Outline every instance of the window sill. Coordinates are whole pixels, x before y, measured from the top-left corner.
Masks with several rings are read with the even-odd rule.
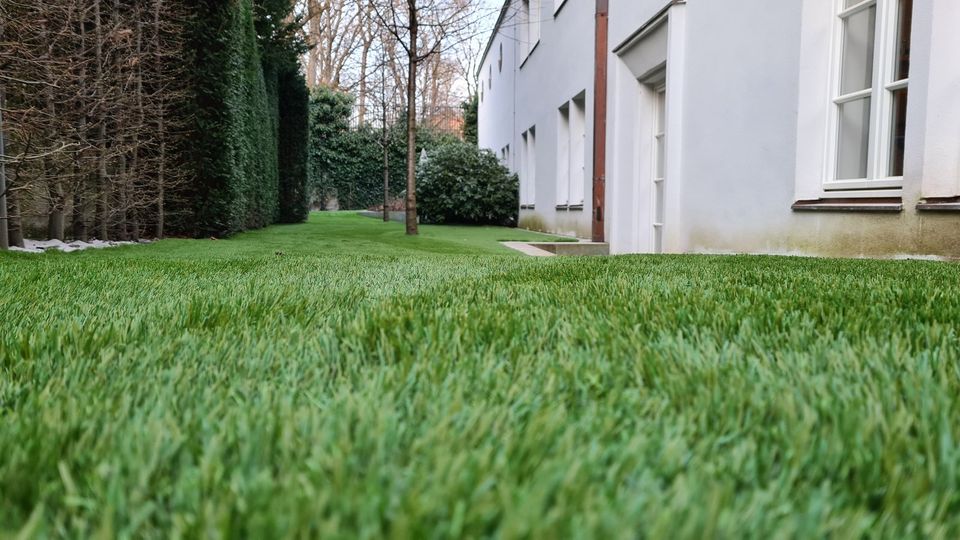
[[[535,205],[533,204],[523,204],[520,206],[520,210],[533,210],[535,209]]]
[[[576,204],[560,204],[556,205],[556,211],[582,211],[584,207],[583,203]]]
[[[952,197],[948,198],[928,198],[918,203],[916,207],[918,211],[933,212],[960,212],[960,197]]]
[[[843,199],[827,199],[805,200],[796,201],[791,207],[793,211],[816,212],[860,212],[883,213],[895,213],[902,212],[903,208],[902,199],[898,198],[865,198]]]

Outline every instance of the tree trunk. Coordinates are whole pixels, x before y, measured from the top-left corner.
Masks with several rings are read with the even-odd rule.
[[[108,202],[108,185],[106,146],[106,116],[103,109],[106,105],[103,93],[103,43],[104,39],[101,16],[101,0],[96,0],[94,6],[95,27],[96,77],[96,85],[98,105],[97,119],[98,123],[98,139],[97,143],[98,157],[97,188],[99,192],[97,200],[98,230],[99,239],[103,241],[108,240],[109,207]]]
[[[52,240],[56,239],[61,241],[65,239],[65,218],[64,211],[65,197],[62,188],[59,183],[52,182],[48,185],[50,202],[50,210],[48,218],[48,239]]]
[[[419,61],[417,48],[418,38],[418,8],[414,0],[408,0],[409,22],[409,38],[407,90],[407,188],[406,199],[406,235],[418,235],[416,199],[416,136],[417,132],[416,113],[417,65]]]
[[[9,235],[9,243],[11,246],[24,247],[24,239],[22,227],[21,212],[18,195],[16,191],[9,191],[7,196],[9,207],[8,223]]]
[[[86,242],[89,238],[86,221],[85,210],[85,202],[82,194],[78,189],[73,196],[72,233],[73,238]]]
[[[389,222],[390,218],[390,210],[389,205],[390,201],[389,192],[389,154],[388,133],[386,123],[386,114],[384,108],[382,133],[383,137],[383,197],[383,222]]]
[[[367,84],[368,58],[371,45],[371,41],[364,41],[361,53],[360,76],[359,84],[358,107],[358,122],[361,127],[365,124],[367,95]]]
[[[309,25],[307,30],[308,42],[313,44],[307,54],[306,78],[308,88],[312,88],[316,85],[317,79],[319,56],[319,43],[313,42],[311,38],[316,38],[319,33],[316,29],[320,26],[318,8],[315,0],[307,0],[307,18]]]
[[[7,193],[6,170],[5,164],[6,160],[5,129],[3,121],[4,94],[2,86],[0,86],[0,249],[5,250],[9,248],[8,214],[7,205]]]
[[[163,96],[159,96],[159,100],[157,112],[157,138],[159,139],[156,194],[157,218],[154,234],[157,239],[164,237],[165,219],[165,212],[166,164],[167,156],[166,152],[165,115],[165,102]],[[162,0],[155,0],[154,9],[154,24],[155,28],[154,43],[155,54],[159,55],[161,48],[160,38],[161,8]]]
[[[159,160],[157,174],[157,219],[155,233],[155,237],[159,239],[164,237],[165,217],[165,181],[166,149],[166,142],[164,132],[164,124],[163,107],[161,104],[158,120],[158,133],[160,140],[158,155]]]
[[[119,212],[119,224],[115,230],[118,240],[127,241],[129,238],[129,215],[131,203],[130,200],[130,195],[128,187],[129,177],[126,154],[122,153],[119,158],[119,167],[118,174],[119,178],[118,187],[120,203]]]
[[[137,101],[137,119],[133,137],[133,144],[130,168],[128,170],[129,196],[134,199],[128,211],[130,220],[128,230],[131,240],[139,241],[140,232],[139,213],[140,207],[136,183],[142,176],[140,157],[141,138],[140,134],[145,131],[146,117],[144,105],[143,76],[143,12],[137,9],[136,18],[135,57],[137,61],[136,68],[136,78],[135,89]]]

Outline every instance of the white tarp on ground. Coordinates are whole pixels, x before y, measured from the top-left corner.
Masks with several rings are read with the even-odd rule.
[[[134,245],[140,243],[149,243],[149,241],[131,242],[133,241],[102,241],[94,239],[88,242],[81,241],[77,240],[66,243],[59,240],[52,240],[40,241],[26,239],[23,248],[12,246],[9,251],[28,253],[43,253],[49,250],[55,250],[65,252],[79,251],[89,249],[98,249],[128,245]]]

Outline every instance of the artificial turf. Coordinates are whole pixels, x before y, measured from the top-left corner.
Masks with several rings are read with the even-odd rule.
[[[498,245],[497,240],[543,239],[537,234],[493,228],[426,227],[420,238],[406,238],[401,226],[346,214],[313,215],[308,224],[274,227],[224,240],[167,240],[152,245],[68,254],[0,254],[0,535],[87,537],[561,538],[837,538],[960,537],[960,270],[955,264],[914,261],[827,260],[771,257],[644,256],[527,259]]]

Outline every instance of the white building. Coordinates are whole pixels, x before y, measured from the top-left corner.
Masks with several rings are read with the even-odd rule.
[[[960,0],[507,0],[480,67],[479,144],[496,152],[521,179],[521,227],[608,241],[612,252],[714,252],[793,253],[850,256],[939,255],[960,257]]]

